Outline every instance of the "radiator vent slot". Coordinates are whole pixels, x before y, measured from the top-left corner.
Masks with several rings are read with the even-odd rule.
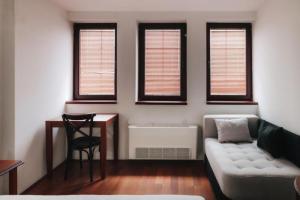
[[[135,151],[136,159],[148,159],[159,160],[163,159],[168,160],[190,160],[191,158],[191,150],[188,148],[136,148]]]

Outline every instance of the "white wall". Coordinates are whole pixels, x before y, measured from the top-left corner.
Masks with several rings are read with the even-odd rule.
[[[3,112],[3,108],[2,104],[3,100],[3,54],[2,56],[3,52],[3,20],[4,14],[3,16],[4,4],[4,0],[0,0],[0,130],[4,129],[3,128],[3,121],[2,123],[3,117],[2,119]],[[2,145],[3,147],[3,133],[1,130],[0,135],[0,152],[4,151],[3,150]],[[0,193],[3,193],[4,187],[3,189],[4,178],[1,178],[0,181]],[[2,154],[1,152],[0,155],[0,159],[3,159]]]
[[[4,13],[3,15],[4,9],[4,0],[0,0],[0,130],[2,130],[2,117],[3,111],[2,113],[3,105],[2,107],[3,97],[3,54],[3,33],[3,21]],[[2,139],[3,132],[1,132],[0,135],[0,152],[2,152],[3,138]],[[2,158],[2,155],[1,156]]]
[[[82,12],[71,12],[70,19],[75,22],[118,22],[118,67],[118,104],[114,105],[67,105],[67,111],[72,112],[116,112],[120,113],[120,159],[128,159],[128,123],[189,123],[202,125],[202,115],[209,113],[252,113],[256,114],[257,106],[241,106],[236,105],[226,106],[206,105],[206,22],[225,21],[232,22],[236,22],[240,21],[245,22],[254,21],[255,17],[255,13],[249,12],[240,13],[194,12],[94,12],[90,13]],[[176,105],[135,105],[136,44],[137,22],[187,22],[187,30],[188,34],[187,41],[187,58],[188,106]],[[111,157],[111,145],[109,145],[109,157]]]
[[[3,83],[2,92],[3,97],[2,102],[2,114],[3,136],[2,157],[4,159],[14,159],[14,118],[15,114],[14,103],[14,96],[15,98],[14,91],[15,93],[14,84],[14,38],[15,40],[14,33],[14,1],[6,1],[4,0],[3,5],[3,20],[2,55],[2,62],[3,66],[2,73],[2,85]]]
[[[299,118],[300,106],[299,102],[300,96],[300,62],[299,58],[300,46],[300,0],[269,0],[258,13],[257,20],[254,31],[254,85],[255,97],[259,104],[259,112],[261,117],[286,128],[300,135],[300,127]]]
[[[44,126],[45,120],[59,116],[64,112],[64,102],[71,98],[72,84],[72,28],[71,24],[67,19],[66,12],[47,0],[15,0],[15,11],[15,104],[15,158],[25,161],[25,165],[19,169],[19,183],[18,187],[20,192],[27,188],[39,179],[46,174],[45,149],[45,131]],[[58,134],[54,141],[56,147],[54,152],[55,156],[54,165],[61,163],[65,155],[64,134]]]
[[[0,6],[1,23],[1,33],[0,40],[1,56],[0,63],[1,67],[0,94],[0,114],[1,142],[1,146],[0,159],[14,159],[14,115],[15,117],[14,108],[14,57],[14,1],[1,0]],[[4,184],[0,189],[1,192],[8,192],[8,184]],[[8,175],[0,179],[2,181],[8,182]]]

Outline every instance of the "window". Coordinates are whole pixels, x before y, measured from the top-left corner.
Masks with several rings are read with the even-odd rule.
[[[207,101],[252,101],[252,39],[251,24],[245,23],[208,23],[207,26]]]
[[[186,101],[186,23],[141,23],[139,26],[139,45],[138,49],[139,53],[138,94],[138,101]]]
[[[75,24],[74,27],[74,100],[116,100],[116,35],[117,25],[105,23],[106,24]]]

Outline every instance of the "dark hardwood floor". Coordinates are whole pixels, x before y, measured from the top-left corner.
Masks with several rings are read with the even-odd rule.
[[[79,194],[173,194],[196,195],[201,195],[207,200],[211,200],[215,199],[211,186],[205,172],[203,162],[199,161],[120,161],[116,162],[112,161],[108,161],[107,171],[108,175],[105,180],[100,180],[100,174],[98,169],[99,165],[99,161],[94,163],[94,182],[90,183],[88,173],[88,167],[87,163],[84,163],[84,168],[80,171],[79,162],[77,161],[73,161],[68,180],[63,180],[64,168],[63,164],[54,171],[52,179],[44,178],[36,184],[23,193],[25,194],[42,195],[56,195]]]

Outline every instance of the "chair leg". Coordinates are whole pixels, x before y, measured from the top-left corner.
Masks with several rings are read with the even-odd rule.
[[[69,165],[72,155],[72,151],[71,147],[68,147],[67,153],[67,157],[65,167],[64,180],[67,180],[68,175],[68,171]]]
[[[92,148],[89,148],[89,168],[90,182],[94,181],[93,180],[93,153]]]
[[[82,154],[82,150],[78,151],[80,152],[80,169],[84,168],[83,167]]]

